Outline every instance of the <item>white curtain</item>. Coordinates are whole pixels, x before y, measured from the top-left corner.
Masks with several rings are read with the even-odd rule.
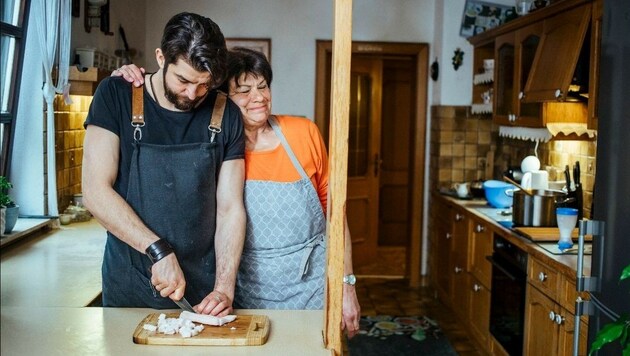
[[[68,93],[69,89],[68,78],[70,60],[71,8],[71,0],[36,0],[38,6],[33,6],[31,16],[35,16],[37,33],[41,44],[41,49],[44,78],[43,95],[47,105],[46,129],[47,135],[47,189],[48,197],[47,205],[48,215],[58,215],[55,149],[55,138],[54,109],[53,104],[56,93],[64,94],[67,102],[69,101]],[[53,85],[52,72],[56,62],[59,66],[57,85]]]

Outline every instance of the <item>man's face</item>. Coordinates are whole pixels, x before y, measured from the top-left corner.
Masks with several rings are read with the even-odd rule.
[[[166,65],[163,71],[163,80],[165,96],[178,110],[189,111],[196,107],[199,102],[205,98],[209,90],[209,84],[212,78],[211,74],[207,72],[200,72],[196,70],[185,61],[178,59],[177,62]]]

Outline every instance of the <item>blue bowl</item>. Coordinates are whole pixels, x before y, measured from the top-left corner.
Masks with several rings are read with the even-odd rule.
[[[512,184],[501,181],[495,180],[488,180],[483,183],[484,190],[486,199],[491,206],[502,209],[511,207],[513,204],[513,192],[516,187]]]

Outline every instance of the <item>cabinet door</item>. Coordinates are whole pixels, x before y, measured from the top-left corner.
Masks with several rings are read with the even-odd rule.
[[[466,277],[468,273],[467,269],[468,257],[468,242],[469,220],[468,215],[455,210],[453,217],[453,236],[451,248],[452,259],[451,260],[451,288],[453,301],[452,308],[460,317],[466,317],[466,308],[468,300],[468,293]]]
[[[525,86],[525,93],[524,102],[536,102],[565,100],[576,66],[580,52],[591,18],[591,4],[589,3],[575,8],[544,20],[543,27],[543,33],[540,45],[540,50],[537,51],[531,73]]]
[[[471,224],[470,241],[470,271],[480,283],[487,287],[491,286],[491,282],[492,266],[485,256],[491,256],[493,251],[493,239],[492,232],[486,224],[477,220],[473,220]]]
[[[515,105],[515,48],[514,41],[515,37],[513,32],[495,38],[495,70],[494,93],[494,113],[493,120],[500,125],[511,125],[511,116],[516,114]]]
[[[528,283],[525,312],[524,343],[524,355],[530,355],[534,356],[543,355],[555,355],[558,348],[558,324],[555,323],[555,316],[559,308],[554,302]]]
[[[469,277],[469,289],[468,318],[471,332],[475,339],[482,345],[488,344],[490,308],[490,290],[479,281],[471,275]]]
[[[559,348],[558,353],[559,356],[569,356],[573,355],[573,341],[575,318],[573,314],[569,313],[565,310],[563,310],[564,315],[561,315],[559,331],[559,339],[558,344]],[[584,321],[580,321],[580,337],[578,355],[582,356],[587,354],[588,325]]]
[[[530,74],[536,53],[540,42],[543,29],[543,22],[538,22],[516,31],[515,36],[516,54],[515,58],[516,62],[515,64],[516,78],[515,87],[518,88],[516,108],[516,116],[513,122],[516,126],[535,127],[542,127],[542,104],[537,102],[531,103],[523,101],[524,95],[525,85]]]
[[[450,227],[447,223],[438,220],[438,224],[435,224],[435,247],[436,254],[434,257],[435,268],[433,272],[434,279],[440,299],[448,305],[452,296],[451,291],[451,274],[450,270],[451,262],[452,231]]]

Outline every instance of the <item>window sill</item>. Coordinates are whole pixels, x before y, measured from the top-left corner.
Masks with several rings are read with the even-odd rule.
[[[39,231],[45,229],[49,229],[55,219],[45,218],[18,218],[15,226],[10,234],[5,235],[0,238],[0,248],[4,248],[5,246],[28,237],[33,235]]]

